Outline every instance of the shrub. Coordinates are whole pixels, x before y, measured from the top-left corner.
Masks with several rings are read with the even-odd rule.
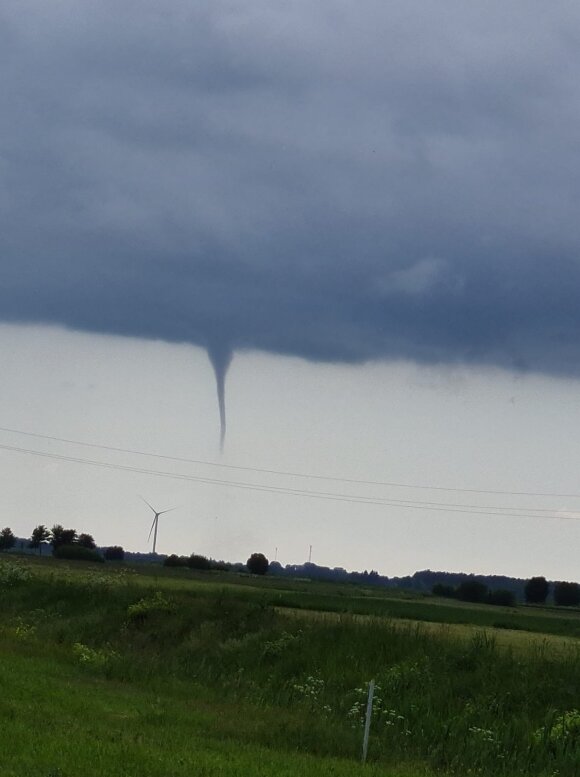
[[[488,603],[492,605],[512,607],[516,605],[516,597],[513,592],[505,589],[498,589],[489,592],[488,599]]]
[[[161,591],[156,591],[152,596],[144,598],[129,606],[127,610],[127,614],[130,622],[141,623],[145,621],[148,616],[153,613],[166,612],[172,612],[175,608],[174,604],[167,599]]]
[[[125,553],[123,548],[120,546],[112,546],[105,549],[104,556],[105,560],[110,561],[114,561],[118,560],[120,561],[124,560]]]
[[[192,554],[187,561],[187,565],[192,569],[205,570],[209,570],[211,567],[210,561],[205,556],[196,554]]]
[[[172,554],[164,559],[163,565],[167,567],[184,567],[188,565],[188,559],[185,557],[180,557],[175,554]]]
[[[112,661],[118,659],[118,654],[109,648],[97,649],[92,648],[80,642],[75,642],[72,647],[73,654],[78,662],[83,666],[100,669],[107,667]]]
[[[464,580],[459,585],[456,592],[457,598],[463,601],[478,603],[484,602],[488,596],[488,589],[485,584],[476,580]]]
[[[29,570],[16,564],[10,563],[2,563],[0,566],[0,589],[5,588],[10,588],[23,583],[29,580],[31,576]]]
[[[576,606],[580,605],[580,584],[573,582],[557,582],[554,587],[554,600],[557,606]]]
[[[499,629],[516,630],[522,630],[523,627],[515,621],[507,620],[502,620],[498,621],[495,621],[491,624],[493,628]]]
[[[78,545],[63,545],[56,548],[53,554],[55,558],[79,561],[83,561],[100,563],[104,563],[104,558],[95,550]]]
[[[432,591],[433,595],[443,597],[450,598],[454,598],[456,595],[456,591],[453,586],[441,583],[438,583],[433,586]]]
[[[210,560],[210,569],[217,571],[222,571],[226,572],[231,570],[231,564],[228,563],[221,560],[218,561]]]
[[[537,745],[544,742],[548,743],[552,750],[556,749],[558,746],[571,748],[575,745],[580,743],[580,711],[573,709],[560,714],[545,727],[537,730],[532,737]]]

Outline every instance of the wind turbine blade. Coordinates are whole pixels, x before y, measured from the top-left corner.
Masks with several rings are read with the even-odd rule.
[[[156,514],[159,515],[175,510],[179,508],[177,506],[165,510],[158,513]]]
[[[148,541],[150,540],[157,518],[157,513],[155,517],[153,520],[148,537]]]
[[[141,500],[148,506],[151,508],[154,513],[156,513],[155,509],[146,501],[148,500],[146,500],[140,495]]]

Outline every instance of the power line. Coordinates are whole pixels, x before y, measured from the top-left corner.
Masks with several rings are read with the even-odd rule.
[[[183,463],[265,474],[344,483],[357,485],[378,486],[423,490],[430,490],[454,493],[463,493],[514,496],[547,497],[567,499],[580,499],[580,494],[570,494],[554,492],[536,492],[464,488],[419,484],[404,483],[389,481],[368,480],[271,469],[229,464],[219,462],[181,457],[93,443],[43,434],[24,431],[6,427],[0,427],[0,431],[19,435],[119,453],[123,453]]]
[[[245,490],[293,496],[297,496],[357,504],[365,504],[406,509],[498,517],[537,519],[576,520],[580,519],[580,515],[574,514],[561,515],[553,514],[557,511],[543,510],[544,515],[538,515],[539,510],[532,508],[529,513],[516,512],[527,508],[499,508],[479,506],[457,505],[443,503],[415,502],[408,500],[393,500],[328,492],[321,492],[273,486],[264,484],[247,483],[168,472],[88,459],[0,444],[0,449],[70,463],[74,463],[108,469],[212,485],[220,485]]]

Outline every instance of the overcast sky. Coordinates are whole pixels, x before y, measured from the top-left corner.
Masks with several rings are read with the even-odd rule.
[[[575,2],[350,1],[273,3],[260,0],[58,1],[0,0],[0,350],[4,357],[0,426],[231,465],[450,488],[559,494],[553,497],[469,493],[277,478],[275,485],[416,503],[413,509],[258,492],[103,469],[3,451],[6,521],[27,534],[32,516],[92,528],[98,539],[139,547],[135,533],[147,516],[136,501],[137,485],[152,501],[185,503],[168,517],[159,549],[241,558],[252,550],[279,547],[282,561],[303,561],[312,542],[320,562],[402,573],[425,567],[580,577],[571,549],[578,547],[576,483],[580,314],[579,205],[580,9]],[[273,485],[272,474],[179,464],[179,473]],[[220,459],[220,423],[208,351],[219,377],[234,354],[227,380],[228,436]],[[2,433],[0,443],[56,452],[56,443]],[[473,510],[495,504],[507,515],[475,516]],[[175,462],[148,459],[146,468],[178,470]],[[513,506],[538,511],[535,518],[513,518]],[[91,450],[90,457],[112,462],[113,452]],[[84,455],[60,443],[62,455]]]

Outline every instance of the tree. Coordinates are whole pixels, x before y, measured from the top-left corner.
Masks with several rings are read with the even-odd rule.
[[[554,600],[556,605],[563,606],[580,606],[580,585],[575,582],[557,582],[554,586]]]
[[[496,589],[489,592],[488,599],[488,603],[492,605],[512,607],[516,606],[516,596],[514,592],[506,589]]]
[[[78,537],[77,544],[81,546],[92,550],[96,549],[96,544],[91,534],[81,533]]]
[[[250,573],[258,575],[265,575],[268,570],[269,562],[267,558],[261,553],[253,553],[247,561],[247,566]]]
[[[57,549],[62,546],[67,546],[75,544],[77,537],[77,532],[73,529],[65,529],[59,524],[52,526],[50,534],[50,539],[53,551],[53,555]]]
[[[483,583],[476,580],[468,579],[461,582],[457,588],[456,594],[458,599],[464,601],[476,603],[480,603],[485,602],[488,597],[488,587]]]
[[[33,530],[29,544],[30,548],[39,548],[39,555],[43,554],[42,553],[42,544],[48,541],[51,535],[49,531],[45,525],[40,524]]]
[[[125,553],[123,548],[120,546],[112,546],[105,549],[104,554],[105,560],[110,561],[120,561],[124,560]]]
[[[544,604],[547,598],[549,591],[549,584],[544,576],[539,576],[537,577],[533,577],[525,583],[524,594],[526,603],[533,604]]]
[[[226,572],[231,570],[231,564],[222,560],[210,560],[210,568],[215,571],[219,571]]]
[[[165,558],[163,564],[167,567],[184,567],[188,565],[188,559],[185,557],[181,557],[175,554],[171,554]]]
[[[448,598],[454,598],[456,595],[456,590],[453,586],[442,583],[437,583],[433,586],[432,591],[433,595]]]
[[[79,561],[86,561],[91,562],[104,563],[104,558],[96,550],[84,547],[77,544],[73,544],[71,545],[61,545],[55,550],[54,555],[55,558]]]
[[[196,554],[192,554],[187,560],[187,566],[192,569],[203,570],[210,570],[211,566],[208,558],[202,555]]]
[[[16,539],[11,529],[7,527],[0,531],[0,551],[4,550],[8,550],[14,546]]]

